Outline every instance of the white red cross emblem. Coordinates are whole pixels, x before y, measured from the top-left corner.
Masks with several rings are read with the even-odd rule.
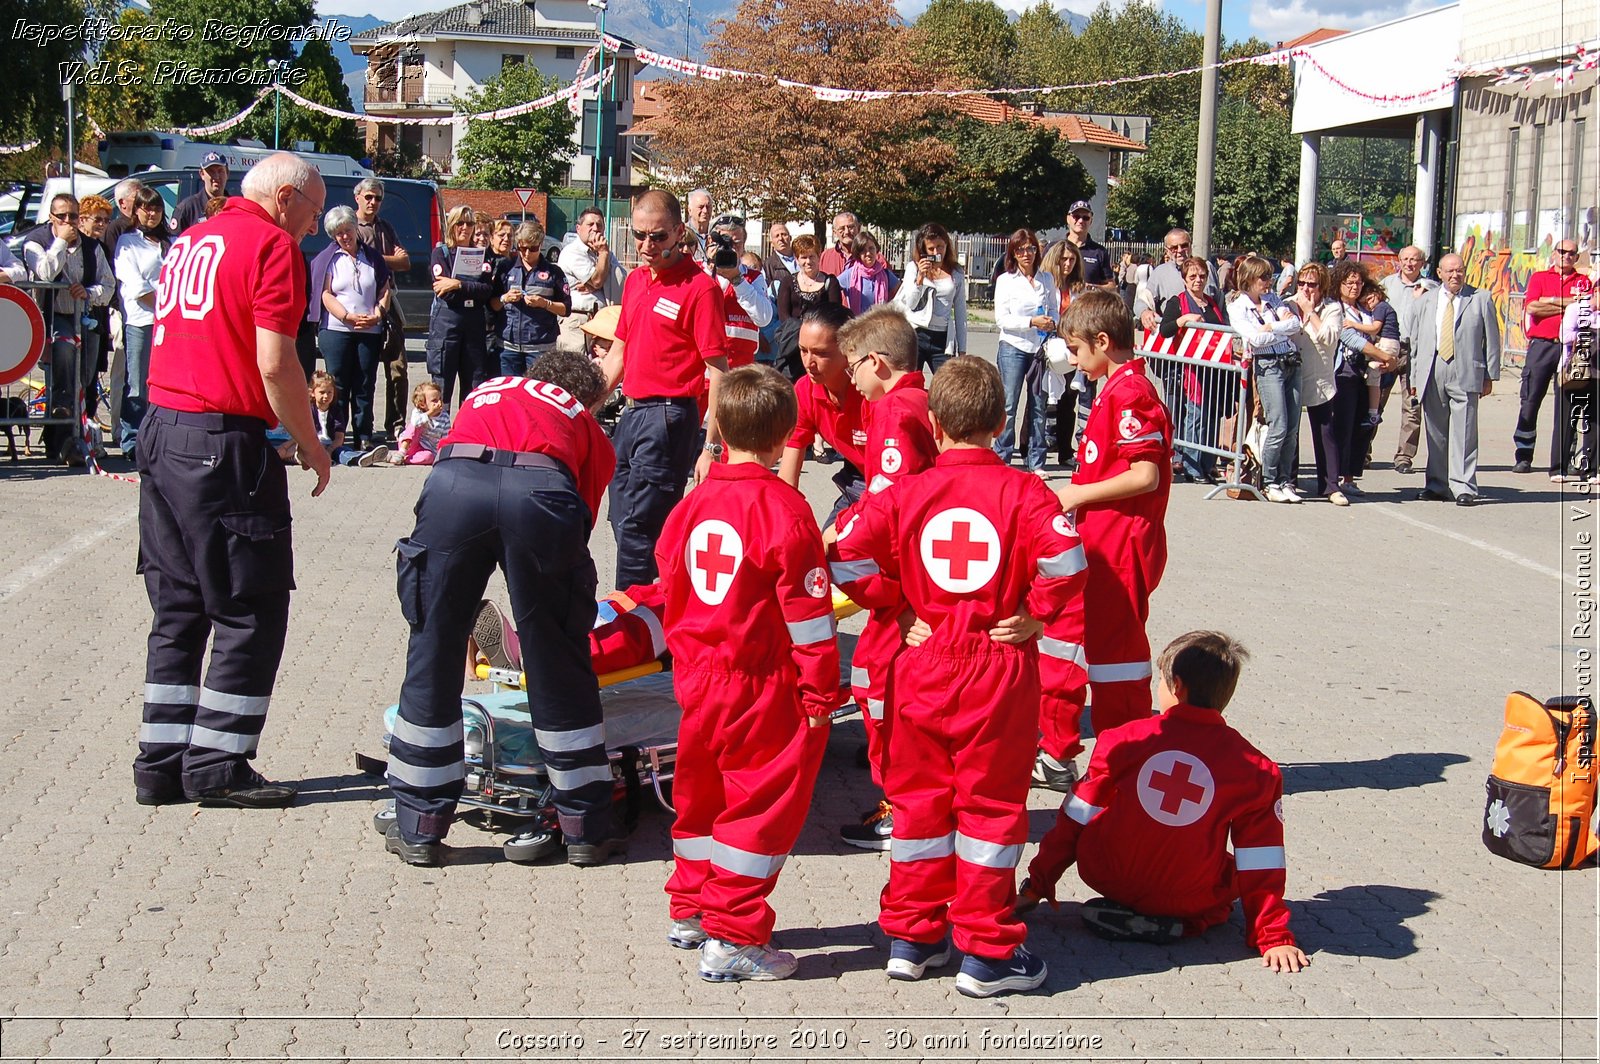
[[[1198,757],[1183,751],[1167,750],[1151,756],[1140,769],[1137,779],[1137,796],[1146,813],[1157,822],[1170,827],[1184,827],[1200,819],[1208,810],[1215,794],[1215,782],[1208,768]]]
[[[969,508],[956,507],[932,516],[923,527],[920,538],[920,552],[922,563],[934,583],[944,590],[959,594],[971,593],[987,585],[998,571],[1000,560],[999,536],[991,522],[982,514]]]
[[[736,530],[728,523],[718,520],[707,520],[696,526],[691,532],[686,549],[685,563],[696,596],[709,605],[721,605],[732,586],[734,577],[742,561],[742,542]]]

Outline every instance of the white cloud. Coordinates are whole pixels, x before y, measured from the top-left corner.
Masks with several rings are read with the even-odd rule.
[[[1271,42],[1289,40],[1318,28],[1352,30],[1365,28],[1438,6],[1436,0],[1289,0],[1289,3],[1273,2],[1256,4],[1250,8],[1249,23],[1251,29]]]

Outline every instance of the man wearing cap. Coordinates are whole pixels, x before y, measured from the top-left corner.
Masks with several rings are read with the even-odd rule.
[[[1092,205],[1088,201],[1080,200],[1071,204],[1067,213],[1068,234],[1065,239],[1071,242],[1078,252],[1085,284],[1116,292],[1116,277],[1108,249],[1089,235],[1089,228],[1093,219]]]
[[[206,205],[213,198],[227,196],[226,190],[229,174],[227,163],[221,154],[213,151],[204,156],[200,173],[202,182],[202,189],[179,202],[174,215],[173,230],[175,235],[180,235],[191,226],[206,219]]]

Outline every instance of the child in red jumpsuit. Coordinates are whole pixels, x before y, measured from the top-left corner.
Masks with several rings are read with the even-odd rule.
[[[1097,735],[1123,723],[1151,715],[1150,646],[1145,630],[1151,595],[1162,577],[1167,557],[1165,518],[1171,482],[1172,429],[1167,410],[1146,374],[1145,361],[1132,353],[1132,324],[1116,295],[1092,290],[1075,300],[1062,318],[1061,331],[1076,354],[1079,368],[1092,380],[1103,380],[1086,423],[1072,483],[1058,491],[1061,507],[1074,515],[1090,563],[1085,595],[1085,646],[1092,723]],[[1044,736],[1035,768],[1035,781],[1069,792],[1077,774],[1072,760],[1082,748],[1079,736],[1080,706],[1061,702],[1059,712],[1045,714]],[[1047,670],[1046,687],[1056,686]]]
[[[955,946],[966,954],[955,984],[960,993],[978,997],[1036,988],[1045,980],[1046,964],[1023,947],[1027,929],[1014,917],[1015,869],[1028,833],[1026,799],[1040,700],[1038,632],[1076,611],[1085,565],[1082,547],[1053,495],[1036,476],[1004,466],[991,447],[1004,422],[1004,391],[993,364],[961,357],[940,368],[929,391],[930,416],[940,452],[932,469],[892,484],[840,525],[831,553],[834,579],[857,602],[872,609],[905,600],[932,634],[898,654],[892,669],[893,723],[884,785],[895,812],[889,881],[881,900],[879,924],[891,938],[889,977],[914,980],[951,959],[946,936],[953,925]],[[1025,609],[1029,619],[1020,634],[999,626]]]
[[[880,493],[900,478],[919,473],[933,465],[937,452],[928,412],[928,396],[921,372],[916,370],[917,348],[916,333],[900,310],[883,303],[839,328],[836,340],[846,359],[850,382],[871,407],[863,472],[868,496]],[[904,602],[872,609],[852,656],[851,681],[853,698],[860,708],[868,742],[868,761],[874,783],[882,789],[886,737],[892,718],[889,684],[892,663],[902,646],[900,619]],[[859,822],[840,829],[844,842],[864,849],[889,850],[893,826],[893,808],[885,798],[865,813]],[[863,505],[859,503],[846,511],[845,520]],[[832,540],[832,531],[824,531],[825,542]]]
[[[1243,899],[1248,944],[1261,952],[1266,968],[1293,972],[1310,963],[1291,934],[1286,903],[1281,771],[1223,720],[1221,712],[1233,694],[1247,652],[1222,633],[1199,631],[1180,636],[1163,651],[1159,660],[1161,713],[1099,734],[1087,774],[1067,800],[1030,866],[1017,909],[1025,912],[1043,899],[1054,900],[1058,879],[1075,861],[1085,885],[1106,896],[1085,903],[1082,916],[1091,929],[1109,939],[1169,942],[1226,921],[1236,899]]]
[[[727,372],[720,383],[716,414],[729,461],[712,465],[708,479],[671,512],[655,552],[665,591],[667,645],[674,657],[674,689],[683,710],[674,794],[678,814],[672,830],[675,869],[666,887],[671,900],[668,939],[675,947],[700,949],[699,973],[709,981],[784,979],[795,971],[796,959],[769,944],[775,916],[766,899],[805,819],[838,694],[839,664],[829,578],[820,535],[805,497],[770,472],[796,422],[796,401],[790,383],[770,367],[748,366]]]

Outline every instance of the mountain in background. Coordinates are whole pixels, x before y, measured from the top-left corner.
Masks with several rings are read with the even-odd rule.
[[[363,111],[367,63],[365,56],[356,56],[347,42],[334,40],[328,43],[344,74],[343,80],[349,92],[356,111]],[[342,28],[347,28],[352,36],[386,24],[389,20],[370,15],[331,14],[319,18],[319,22],[336,20]]]

